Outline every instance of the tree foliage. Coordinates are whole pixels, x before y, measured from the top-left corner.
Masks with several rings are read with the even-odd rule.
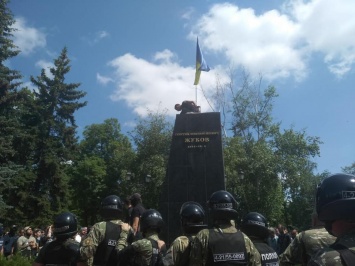
[[[278,95],[275,88],[271,85],[262,90],[263,83],[261,77],[255,82],[243,71],[241,86],[237,87],[234,75],[230,77],[230,81],[225,84],[225,88],[221,91],[228,93],[230,97],[222,97],[226,99],[231,98],[230,103],[221,103],[227,108],[231,115],[231,129],[235,135],[231,138],[226,140],[224,152],[227,181],[227,188],[233,191],[240,202],[240,213],[245,214],[251,211],[257,211],[265,215],[273,223],[279,223],[292,224],[295,220],[298,227],[306,227],[310,223],[300,221],[294,212],[290,208],[294,202],[301,206],[298,215],[302,217],[310,217],[314,203],[303,198],[314,198],[314,191],[318,178],[313,174],[316,165],[311,159],[319,155],[319,147],[321,143],[318,137],[308,137],[305,131],[297,131],[292,128],[281,130],[281,123],[273,121],[272,111],[275,99]]]
[[[121,126],[116,118],[106,119],[102,124],[93,124],[86,127],[83,133],[84,138],[80,143],[80,150],[81,156],[78,167],[76,165],[76,176],[73,180],[74,184],[78,182],[77,177],[80,180],[86,180],[85,184],[90,184],[90,188],[88,188],[88,195],[92,195],[95,199],[91,208],[98,210],[100,202],[96,199],[103,198],[111,194],[116,194],[121,197],[128,196],[131,192],[128,188],[127,183],[123,183],[125,174],[131,169],[135,155],[128,137],[121,133]],[[79,201],[77,206],[84,210],[87,208],[85,201]],[[92,221],[96,213],[90,213],[85,220]],[[100,176],[90,177],[91,173],[98,173],[98,168],[100,168]],[[89,161],[94,161],[91,166]]]
[[[0,196],[0,210],[3,214],[3,211],[12,206],[3,200],[3,193],[9,192],[12,189],[10,180],[12,179],[14,173],[14,169],[18,169],[14,158],[16,151],[14,148],[14,138],[18,130],[18,111],[15,107],[18,105],[19,99],[18,87],[20,83],[19,79],[21,78],[19,71],[11,69],[6,65],[6,61],[16,56],[20,52],[11,39],[14,28],[12,27],[15,22],[11,10],[7,7],[8,1],[6,0],[1,0],[0,3],[0,145],[1,149],[0,156],[0,185]]]
[[[68,207],[69,197],[68,182],[69,178],[66,173],[66,168],[75,158],[77,147],[76,126],[74,116],[75,111],[85,106],[87,102],[80,102],[81,98],[85,96],[84,92],[77,90],[80,85],[79,83],[66,83],[65,78],[70,70],[70,61],[67,55],[67,49],[64,48],[58,58],[54,60],[54,67],[49,68],[51,75],[48,75],[43,68],[40,76],[35,77],[31,77],[32,83],[37,87],[38,91],[34,92],[34,107],[32,111],[33,125],[31,125],[37,133],[35,143],[32,169],[36,177],[34,182],[26,189],[30,192],[29,197],[33,197],[24,211],[31,219],[41,221],[42,216],[49,217]],[[38,205],[43,207],[40,209],[37,208]]]
[[[153,112],[149,110],[146,118],[141,118],[139,119],[135,128],[130,134],[136,149],[136,157],[134,170],[136,179],[138,181],[136,186],[134,189],[143,194],[146,207],[157,208],[160,194],[160,189],[165,177],[172,135],[172,127],[171,123],[167,121],[166,112],[160,110]]]

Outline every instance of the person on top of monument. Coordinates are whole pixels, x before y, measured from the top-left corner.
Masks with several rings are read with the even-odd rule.
[[[199,113],[201,112],[200,107],[199,105],[198,107],[194,101],[190,101],[186,100],[181,103],[183,104],[175,104],[175,110],[180,111],[182,112],[179,114],[184,114],[192,112],[195,113]]]

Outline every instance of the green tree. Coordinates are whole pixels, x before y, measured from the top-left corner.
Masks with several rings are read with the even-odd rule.
[[[136,157],[134,170],[135,174],[135,192],[139,192],[142,193],[145,207],[157,208],[159,199],[161,186],[164,180],[169,155],[172,133],[172,124],[167,120],[166,111],[159,111],[154,112],[149,109],[147,117],[139,119],[135,128],[130,134],[136,149]]]
[[[105,186],[98,191],[93,191],[93,195],[97,195],[102,198],[112,194],[117,194],[122,198],[131,193],[130,189],[130,183],[125,179],[126,173],[130,171],[135,155],[128,137],[121,133],[121,128],[118,120],[114,118],[110,118],[105,120],[102,124],[93,124],[86,127],[83,133],[84,137],[80,144],[81,153],[86,161],[86,157],[95,158],[99,158],[104,162],[105,168],[105,172],[101,177],[105,185]],[[85,171],[81,174],[85,176]],[[93,186],[92,189],[96,189]]]
[[[18,71],[11,69],[6,65],[6,61],[18,55],[20,52],[11,39],[15,30],[12,26],[14,23],[13,15],[7,5],[9,1],[5,0],[0,0],[0,145],[1,149],[0,156],[0,212],[4,213],[5,209],[10,207],[7,200],[3,197],[5,193],[12,189],[12,179],[14,175],[19,168],[14,160],[14,156],[16,152],[13,146],[15,137],[18,130],[18,112],[17,107],[19,99],[18,89],[20,82],[21,75]]]
[[[321,143],[318,137],[308,137],[305,131],[296,131],[292,128],[281,131],[281,124],[273,121],[272,113],[274,101],[278,95],[275,88],[270,86],[263,90],[261,77],[255,83],[247,74],[243,74],[240,88],[236,88],[232,76],[230,82],[226,83],[224,91],[230,93],[231,103],[223,105],[229,107],[232,115],[231,128],[235,136],[226,141],[225,154],[225,160],[227,179],[227,188],[236,191],[241,203],[241,213],[252,211],[258,211],[264,214],[273,223],[297,224],[299,226],[305,226],[290,208],[294,202],[302,203],[302,208],[298,214],[301,217],[310,217],[312,210],[313,202],[302,200],[306,198],[313,198],[315,185],[318,179],[313,173],[316,165],[311,159],[319,155],[319,147]]]
[[[342,168],[342,171],[344,171],[344,173],[352,174],[355,175],[355,163],[353,163],[349,166],[346,166]]]
[[[47,75],[43,68],[40,76],[34,77],[31,76],[31,80],[38,90],[35,94],[35,107],[33,111],[36,122],[37,132],[33,167],[36,177],[35,181],[28,189],[33,197],[28,203],[26,210],[27,216],[35,220],[43,221],[44,217],[51,219],[53,213],[57,213],[67,207],[69,190],[68,189],[68,177],[66,173],[66,169],[75,159],[77,148],[76,125],[74,115],[75,111],[85,106],[87,102],[79,102],[87,94],[77,89],[80,85],[79,83],[66,83],[65,78],[70,70],[70,61],[67,55],[67,49],[63,48],[58,58],[54,60],[54,67],[50,68],[51,77]],[[38,205],[43,206],[40,210]]]
[[[80,219],[81,225],[92,225],[98,221],[99,208],[102,197],[107,187],[105,184],[106,168],[105,160],[96,156],[92,156],[90,157],[86,157],[78,161],[74,168],[73,166],[70,172],[71,179],[70,183],[71,187],[71,209]],[[83,195],[88,195],[84,197]]]

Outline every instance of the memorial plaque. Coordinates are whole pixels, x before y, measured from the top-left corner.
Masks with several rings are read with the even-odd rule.
[[[195,201],[199,203],[204,207],[206,214],[206,222],[207,224],[208,211],[206,203],[210,195],[215,191],[225,189],[224,169],[222,147],[221,125],[219,112],[212,112],[208,113],[198,113],[178,114],[176,117],[171,146],[169,160],[165,180],[163,184],[159,210],[162,215],[166,225],[162,237],[169,245],[177,237],[181,235],[180,217],[179,213],[181,205],[187,201]]]

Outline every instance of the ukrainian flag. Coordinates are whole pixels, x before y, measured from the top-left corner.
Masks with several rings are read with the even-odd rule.
[[[196,55],[196,69],[194,85],[198,85],[200,78],[201,71],[206,71],[207,73],[210,69],[210,68],[207,64],[207,63],[204,58],[201,50],[199,46],[198,38],[197,37]]]

